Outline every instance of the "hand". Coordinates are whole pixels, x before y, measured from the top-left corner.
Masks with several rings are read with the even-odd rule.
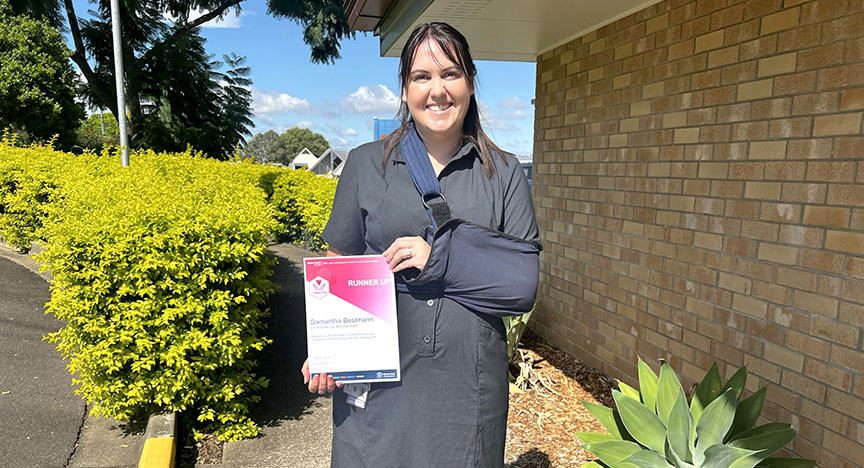
[[[329,376],[325,373],[324,373],[310,377],[308,359],[304,363],[301,369],[301,372],[304,378],[304,384],[308,384],[309,393],[317,393],[321,395],[334,392],[336,388],[341,388],[343,384],[340,382],[335,382],[332,376]]]
[[[428,259],[431,252],[431,246],[421,237],[401,237],[396,239],[383,253],[393,273],[412,267],[422,271]]]

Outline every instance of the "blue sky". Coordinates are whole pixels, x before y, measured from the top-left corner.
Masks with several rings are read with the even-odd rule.
[[[292,21],[275,19],[267,14],[264,0],[247,0],[242,3],[243,10],[239,17],[230,12],[222,22],[210,22],[201,29],[208,52],[221,59],[222,55],[232,52],[246,57],[251,70],[255,129],[251,129],[253,134],[270,130],[281,132],[290,127],[302,126],[323,134],[334,147],[348,149],[371,140],[373,135],[373,117],[392,118],[395,114],[399,94],[397,73],[398,59],[379,57],[379,39],[371,34],[358,33],[355,39],[343,41],[341,51],[342,58],[332,65],[319,65],[311,62],[308,48],[302,41],[302,29]],[[533,107],[530,100],[534,97],[536,63],[478,61],[477,93],[485,119],[484,128],[503,149],[521,155],[531,155],[533,143]],[[84,0],[75,0],[78,16],[84,16],[90,7]]]

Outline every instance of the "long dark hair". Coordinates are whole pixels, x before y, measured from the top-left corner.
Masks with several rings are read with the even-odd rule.
[[[420,24],[411,34],[401,52],[399,73],[400,89],[404,94],[408,82],[414,55],[419,46],[428,39],[436,42],[443,51],[447,58],[458,66],[471,89],[475,90],[475,78],[477,71],[472,58],[466,38],[457,30],[448,24],[441,22]],[[475,144],[479,149],[487,176],[491,177],[494,172],[491,153],[497,153],[507,165],[505,154],[486,134],[482,128],[476,94],[472,94],[463,125],[462,133],[464,139]],[[407,104],[402,101],[397,116],[401,122],[401,126],[386,138],[384,165],[409,129],[412,119]]]

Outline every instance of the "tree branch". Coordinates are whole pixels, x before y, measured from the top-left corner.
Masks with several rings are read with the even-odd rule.
[[[95,73],[86,59],[85,50],[77,18],[72,0],[64,0],[64,4],[67,12],[70,30],[75,46],[75,50],[71,56],[72,60],[76,63],[93,91],[102,102],[102,104],[108,107],[112,112],[116,118],[119,114],[116,102],[116,99],[112,99],[110,93],[103,87]]]
[[[188,33],[193,29],[221,15],[225,10],[242,2],[244,0],[227,0],[211,11],[192,21],[186,23],[164,39],[163,41],[155,44],[137,60],[139,64],[145,64],[155,55],[161,50],[177,41],[179,38]],[[72,0],[64,0],[68,2]]]

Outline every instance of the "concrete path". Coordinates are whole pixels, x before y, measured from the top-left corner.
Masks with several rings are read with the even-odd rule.
[[[59,468],[66,467],[74,451],[85,414],[85,405],[81,398],[74,394],[71,377],[53,344],[42,340],[43,335],[59,330],[61,322],[44,313],[44,307],[49,298],[48,283],[36,274],[6,258],[0,257],[0,468]]]

